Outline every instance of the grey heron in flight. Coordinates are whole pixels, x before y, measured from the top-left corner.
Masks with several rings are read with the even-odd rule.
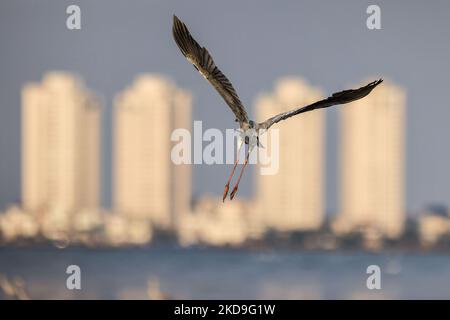
[[[240,181],[245,168],[248,163],[250,153],[255,146],[260,146],[259,141],[259,135],[264,132],[276,123],[302,113],[335,105],[348,103],[362,98],[366,96],[377,86],[384,80],[381,79],[377,80],[357,89],[352,89],[334,93],[329,97],[306,106],[300,107],[274,116],[260,123],[250,120],[246,111],[236,92],[228,78],[221,72],[214,62],[212,57],[206,48],[199,45],[190,33],[187,27],[178,17],[173,15],[173,28],[172,28],[174,40],[184,56],[218,92],[228,105],[235,116],[236,122],[239,122],[240,129],[245,137],[239,147],[232,171],[226,184],[223,195],[223,202],[228,194],[230,183],[235,172],[238,163],[240,150],[244,142],[248,145],[246,156],[238,178],[230,194],[231,201],[237,192]]]

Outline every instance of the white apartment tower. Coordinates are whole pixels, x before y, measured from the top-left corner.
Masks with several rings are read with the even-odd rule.
[[[302,231],[318,229],[322,223],[324,215],[324,158],[325,154],[324,145],[325,131],[324,114],[322,110],[317,110],[287,120],[273,126],[267,133],[267,148],[270,156],[273,149],[270,136],[273,130],[279,130],[279,172],[273,175],[261,175],[258,169],[256,182],[257,186],[257,201],[263,227],[280,231]],[[317,89],[310,86],[303,80],[299,78],[283,78],[276,82],[275,92],[261,95],[256,101],[255,110],[257,119],[261,121],[279,113],[312,103],[322,98],[321,92]]]
[[[83,85],[82,81],[69,73],[63,72],[50,72],[44,76],[42,82],[26,84],[22,91],[22,200],[24,208],[32,212],[47,212],[51,210],[56,210],[62,214],[74,212],[82,208],[96,208],[99,203],[100,120],[100,109],[98,101]]]
[[[405,217],[404,192],[404,154],[405,106],[406,100],[404,90],[386,81],[369,95],[340,109],[340,193],[340,212],[334,224],[336,231],[347,232],[359,229],[366,229],[373,230],[382,235],[392,238],[398,237],[402,234]]]
[[[178,216],[190,211],[191,191],[191,168],[189,164],[175,165],[171,160],[171,149],[173,144],[171,140],[172,131],[177,128],[183,128],[190,131],[191,125],[191,97],[189,93],[177,87],[162,76],[146,74],[137,78],[132,85],[119,94],[115,99],[114,130],[114,204],[115,210],[131,218],[149,220],[158,227],[165,229],[172,228],[176,226]]]

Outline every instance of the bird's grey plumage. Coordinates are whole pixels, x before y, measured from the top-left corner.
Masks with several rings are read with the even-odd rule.
[[[332,94],[330,97],[306,106],[294,109],[290,111],[279,114],[270,118],[265,121],[255,125],[249,120],[248,115],[236,92],[231,83],[223,73],[217,67],[208,51],[205,47],[201,47],[192,36],[184,23],[179,18],[174,15],[173,20],[173,36],[179,48],[183,54],[203,76],[207,80],[213,85],[229,106],[233,112],[242,129],[246,130],[250,128],[261,129],[269,129],[273,124],[299,114],[317,109],[329,107],[335,105],[348,103],[362,98],[369,94],[375,88],[384,80],[380,79],[372,82],[367,85],[357,89],[346,90]]]
[[[377,86],[384,80],[380,79],[372,82],[365,86],[355,89],[346,90],[339,92],[333,94],[329,97],[304,107],[297,108],[274,116],[259,124],[259,128],[266,129],[270,128],[274,124],[278,122],[299,114],[317,109],[330,107],[331,106],[341,104],[345,104],[362,98],[366,96]]]
[[[211,56],[205,47],[201,47],[191,35],[185,24],[174,15],[172,31],[175,41],[182,53],[194,66],[203,76],[207,80],[212,84],[232,110],[235,115],[236,119],[240,123],[240,127],[245,138],[238,149],[240,150],[244,142],[249,145],[243,166],[240,173],[237,181],[230,195],[230,199],[233,199],[238,189],[238,186],[244,170],[248,162],[249,156],[254,146],[262,147],[259,141],[259,135],[274,124],[278,122],[299,114],[317,109],[329,107],[335,105],[348,103],[362,98],[369,94],[369,93],[384,80],[378,80],[358,89],[341,91],[333,94],[328,98],[309,105],[276,115],[261,123],[256,123],[250,120],[244,107],[231,83],[215,64]],[[239,151],[233,169],[224,190],[223,201],[227,197],[231,180],[233,176],[238,163]],[[249,139],[255,137],[256,132],[256,139]]]
[[[249,122],[248,115],[236,92],[231,83],[215,64],[212,57],[205,47],[201,47],[191,35],[185,24],[174,15],[173,20],[173,36],[179,48],[188,61],[192,63],[195,67],[203,76],[207,80],[212,84],[232,110],[241,126]]]

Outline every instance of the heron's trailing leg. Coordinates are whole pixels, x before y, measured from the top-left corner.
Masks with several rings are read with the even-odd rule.
[[[223,203],[226,198],[228,194],[229,188],[230,183],[233,176],[238,163],[240,151],[244,143],[244,140],[243,140],[240,145],[238,149],[234,164],[233,168],[230,175],[224,190],[223,197]]]
[[[248,163],[251,150],[250,146],[249,149],[247,152],[246,158],[237,181],[230,195],[230,200],[234,200],[233,199],[238,190],[239,183],[243,174],[244,170]]]

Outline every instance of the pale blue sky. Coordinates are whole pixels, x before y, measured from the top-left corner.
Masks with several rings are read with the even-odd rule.
[[[83,77],[87,86],[97,92],[104,99],[103,137],[102,196],[104,205],[109,206],[111,195],[111,110],[113,95],[132,82],[134,76],[145,71],[167,74],[180,86],[189,89],[194,95],[194,119],[203,120],[205,128],[214,127],[223,129],[234,126],[233,117],[221,99],[181,56],[172,39],[171,32],[172,13],[176,14],[186,22],[200,43],[208,47],[222,71],[230,78],[247,108],[251,110],[254,99],[259,92],[270,90],[278,77],[285,75],[299,75],[329,93],[360,82],[370,76],[387,78],[404,87],[408,93],[407,120],[407,206],[412,213],[429,204],[450,202],[450,141],[448,86],[450,44],[448,40],[450,27],[450,2],[444,0],[426,1],[311,1],[288,0],[284,1],[259,0],[243,1],[153,1],[149,0],[117,1],[38,1],[9,0],[0,2],[0,209],[12,202],[20,202],[20,90],[25,81],[38,81],[47,70],[58,69],[74,71]],[[337,109],[327,111],[327,211],[335,211],[338,203],[337,164]],[[206,192],[221,193],[230,168],[222,165],[210,166],[194,166],[194,196]],[[65,28],[66,6],[78,3],[82,12],[82,31],[70,31]],[[371,31],[366,28],[366,9],[369,4],[379,4],[382,11],[382,30]],[[248,174],[241,184],[240,196],[252,196],[252,179]]]

